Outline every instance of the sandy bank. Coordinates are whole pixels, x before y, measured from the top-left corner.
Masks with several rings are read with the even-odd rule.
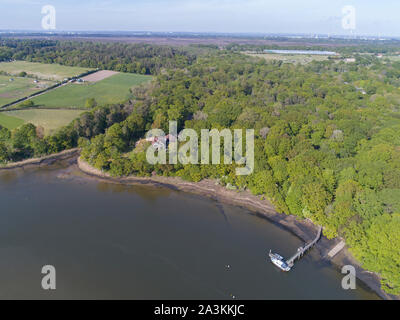
[[[256,196],[247,191],[233,191],[219,185],[213,180],[206,179],[199,182],[188,182],[176,177],[164,177],[160,176],[144,177],[137,177],[133,176],[118,178],[113,178],[108,174],[97,169],[91,166],[80,158],[78,158],[78,166],[81,171],[89,175],[102,179],[118,183],[129,184],[146,184],[171,188],[171,189],[194,193],[227,203],[246,208],[267,219],[273,222],[296,235],[305,242],[311,241],[318,232],[318,227],[308,220],[299,220],[294,216],[277,213],[271,203]],[[317,251],[321,259],[324,259],[333,263],[336,267],[340,268],[345,265],[351,265],[355,267],[357,276],[361,281],[378,294],[381,298],[391,300],[399,300],[400,297],[387,294],[381,289],[380,280],[379,276],[374,273],[364,270],[351,254],[346,247],[341,250],[331,259],[328,254],[344,240],[340,238],[329,240],[323,236],[313,250]]]
[[[0,170],[7,170],[11,169],[20,168],[33,165],[45,165],[50,164],[58,160],[61,160],[73,157],[74,156],[78,157],[80,152],[80,148],[73,148],[75,149],[71,149],[63,151],[59,153],[49,155],[38,158],[33,158],[18,162],[9,163],[5,165],[1,166],[0,164]]]

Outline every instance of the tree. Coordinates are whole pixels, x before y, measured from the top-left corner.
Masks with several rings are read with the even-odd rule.
[[[10,130],[4,127],[3,128],[0,124],[0,142],[5,142],[9,141],[10,137],[11,139],[11,134]]]
[[[86,100],[85,104],[85,108],[88,109],[92,109],[96,107],[97,105],[97,103],[95,99],[94,98],[90,98]]]
[[[35,106],[34,102],[30,99],[29,99],[27,100],[26,100],[19,104],[18,107],[25,108],[31,108]]]
[[[4,143],[2,142],[0,142],[0,163],[4,163],[8,161],[9,159],[9,155],[8,150]]]
[[[359,248],[354,250],[356,257],[362,261],[364,267],[370,270],[374,270],[379,273],[382,278],[381,282],[386,292],[394,294],[400,294],[400,273],[390,266],[400,266],[400,255],[398,254],[400,251],[400,214],[385,214],[372,219],[370,227],[366,229],[365,246],[363,249]]]

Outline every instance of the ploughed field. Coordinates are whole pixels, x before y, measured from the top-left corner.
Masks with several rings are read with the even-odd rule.
[[[82,80],[89,82],[97,82],[105,79],[119,73],[119,72],[107,70],[102,70],[88,75],[82,78]]]

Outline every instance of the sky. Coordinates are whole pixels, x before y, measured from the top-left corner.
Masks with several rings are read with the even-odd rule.
[[[57,31],[143,31],[166,32],[200,32],[243,33],[292,33],[391,36],[400,36],[400,0],[213,0],[52,0],[0,0],[0,30],[42,30],[42,20],[45,15],[41,13],[43,5],[51,5],[55,8],[56,16],[55,25]],[[342,11],[344,6],[353,6],[355,10],[355,29],[343,28],[343,21],[344,15]]]

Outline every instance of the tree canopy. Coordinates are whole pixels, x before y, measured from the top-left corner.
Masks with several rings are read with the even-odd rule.
[[[310,63],[306,65],[287,64],[250,57],[234,51],[234,45],[227,50],[207,49],[207,53],[197,54],[181,49],[143,45],[80,43],[45,41],[20,42],[13,40],[3,40],[0,49],[0,57],[111,69],[122,71],[158,74],[150,86],[135,88],[125,104],[109,106],[95,106],[95,101],[88,101],[89,110],[78,119],[52,136],[40,137],[33,125],[25,125],[12,131],[0,127],[0,162],[14,161],[28,157],[54,152],[79,145],[83,148],[81,156],[92,165],[115,176],[139,175],[148,176],[155,174],[181,177],[188,180],[197,181],[206,178],[218,179],[222,184],[239,189],[247,189],[271,201],[278,212],[295,215],[302,219],[307,218],[324,227],[324,233],[329,239],[338,236],[344,237],[351,251],[366,269],[376,272],[382,277],[383,289],[394,294],[400,294],[400,115],[400,62],[360,54],[354,63],[332,60]],[[178,130],[189,127],[199,133],[201,129],[243,129],[250,128],[255,130],[255,172],[248,176],[236,176],[234,164],[206,165],[149,165],[145,155],[148,144],[137,144],[147,130],[158,128],[167,132],[169,120],[178,121]],[[352,48],[345,48],[342,52],[350,52]]]

